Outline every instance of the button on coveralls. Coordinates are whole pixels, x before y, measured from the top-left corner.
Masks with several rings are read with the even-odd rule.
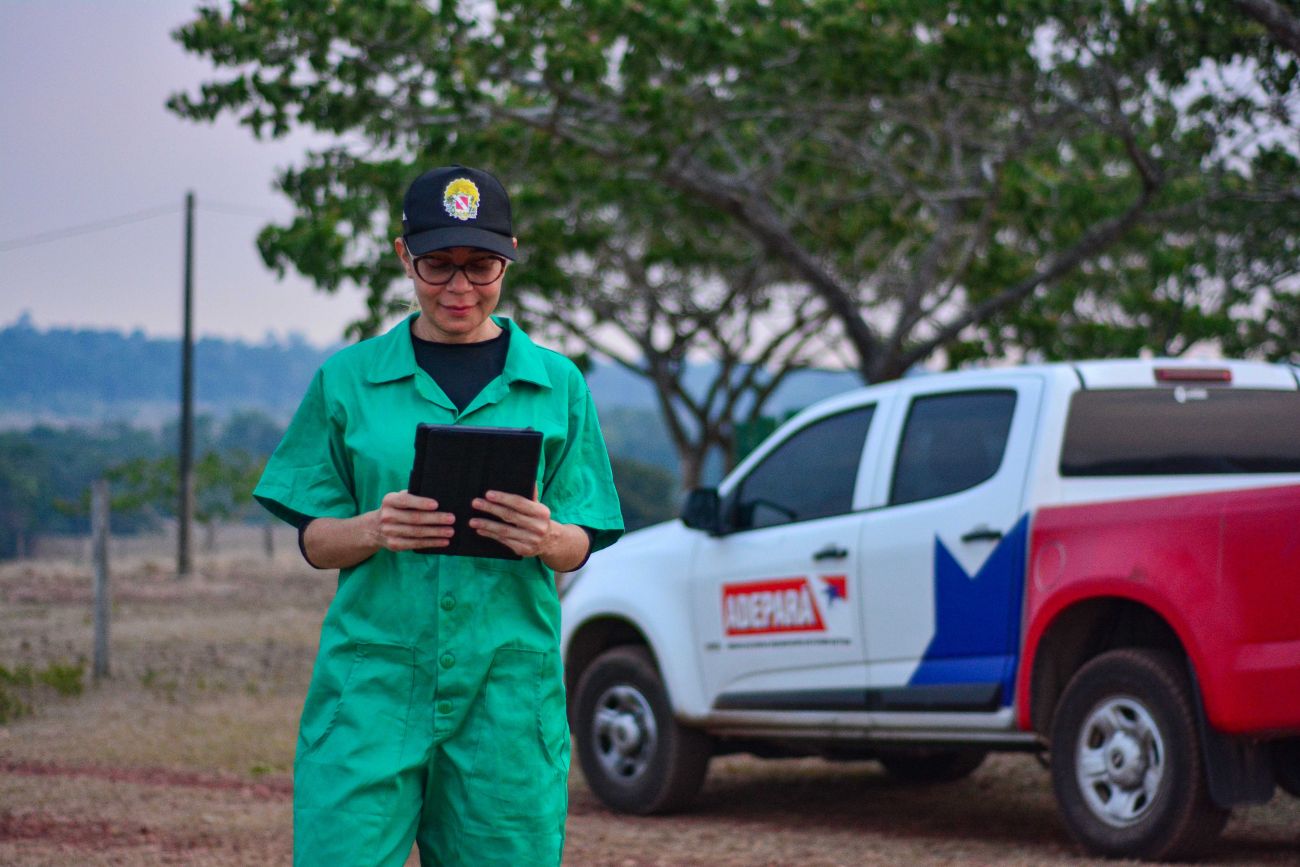
[[[384,551],[340,572],[338,589],[323,622],[319,652],[303,709],[295,761],[294,816],[295,865],[402,865],[415,839],[423,865],[558,865],[563,844],[570,745],[559,651],[559,606],[552,572],[536,558],[513,561]],[[511,332],[504,370],[461,413],[416,362],[410,338],[411,316],[384,335],[343,349],[319,369],[254,493],[273,514],[292,522],[298,516],[347,518],[378,508],[385,493],[407,488],[417,422],[535,428],[544,434],[537,486],[555,521],[593,529],[593,551],[613,543],[623,531],[620,509],[590,393],[576,366],[557,353],[537,347],[510,319],[495,319]]]

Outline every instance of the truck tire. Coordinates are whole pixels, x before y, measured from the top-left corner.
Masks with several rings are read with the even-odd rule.
[[[892,777],[905,783],[941,783],[957,781],[970,775],[981,765],[987,755],[986,751],[975,749],[916,749],[882,752],[877,758]]]
[[[687,807],[702,785],[712,753],[711,739],[702,732],[680,725],[674,717],[661,678],[646,648],[639,646],[619,646],[603,653],[587,668],[578,681],[573,727],[580,764],[587,782],[597,797],[614,811],[644,815],[676,811]]]
[[[1290,795],[1300,798],[1300,739],[1290,739],[1277,743],[1274,747],[1274,766],[1277,785]]]
[[[1090,852],[1104,856],[1165,860],[1193,857],[1217,838],[1230,813],[1214,804],[1209,794],[1190,685],[1182,660],[1165,651],[1128,648],[1106,652],[1085,664],[1069,682],[1054,715],[1051,733],[1051,772],[1054,791],[1068,830]]]

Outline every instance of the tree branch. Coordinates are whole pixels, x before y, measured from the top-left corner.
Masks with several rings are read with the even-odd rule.
[[[1091,227],[1065,252],[1052,258],[1045,267],[995,296],[971,308],[951,322],[943,326],[931,337],[914,345],[899,357],[898,368],[901,373],[945,344],[957,338],[961,331],[973,324],[985,321],[995,314],[1024,299],[1041,286],[1047,284],[1071,271],[1081,263],[1099,254],[1121,238],[1142,220],[1155,193],[1145,186],[1139,196],[1123,214]]]
[[[1296,56],[1300,58],[1300,18],[1275,0],[1234,0],[1234,5],[1244,14],[1262,24],[1268,31],[1273,40]]]

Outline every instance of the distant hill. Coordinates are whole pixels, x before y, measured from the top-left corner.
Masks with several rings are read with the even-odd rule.
[[[25,317],[0,330],[0,428],[26,427],[37,421],[91,424],[122,421],[155,426],[177,416],[180,393],[180,342],[176,339],[150,337],[141,332],[80,329],[35,329]],[[256,344],[203,337],[195,343],[195,398],[198,411],[224,416],[239,409],[256,408],[278,418],[288,418],[317,367],[330,351],[297,339]]]
[[[24,317],[0,329],[0,428],[26,427],[36,422],[92,424],[119,421],[156,426],[176,417],[179,398],[180,345],[178,339],[151,337],[139,332],[81,329],[37,329]],[[298,338],[255,343],[202,337],[195,346],[196,403],[199,411],[223,417],[241,409],[258,409],[279,420],[289,419],[314,371],[338,347],[318,347]],[[647,381],[611,363],[597,364],[586,377],[602,412],[618,408],[659,413],[653,390]],[[858,384],[857,376],[846,372],[808,371],[792,375],[777,392],[769,406],[773,415],[799,409]],[[701,389],[712,371],[706,363],[691,370],[687,384]]]

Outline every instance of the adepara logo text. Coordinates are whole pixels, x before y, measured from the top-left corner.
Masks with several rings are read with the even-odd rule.
[[[806,577],[723,585],[722,613],[724,634],[730,636],[798,632],[825,631],[825,626]]]

